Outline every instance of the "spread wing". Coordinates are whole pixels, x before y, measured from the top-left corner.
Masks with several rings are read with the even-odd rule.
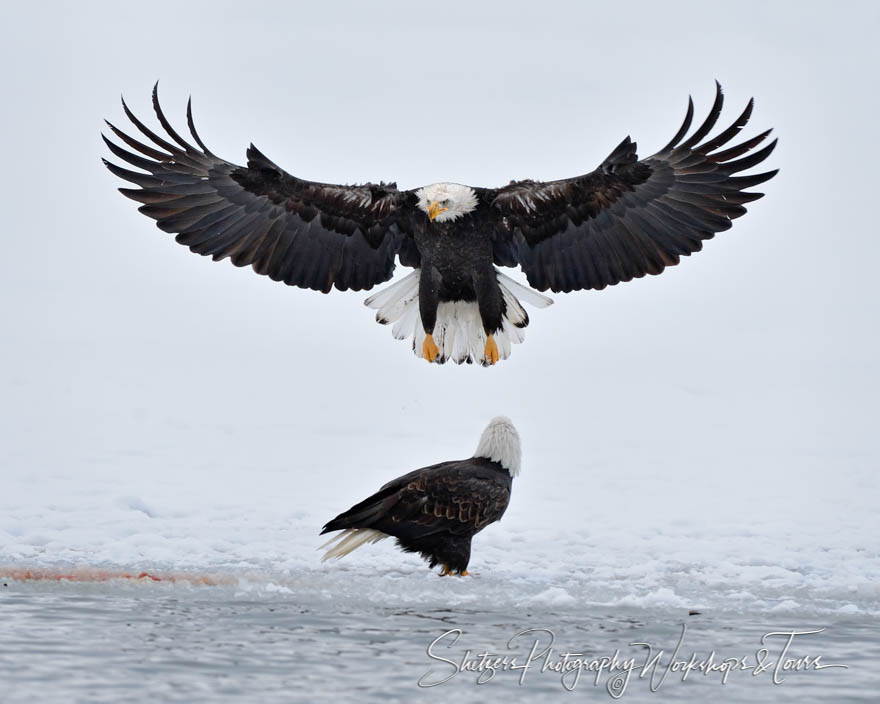
[[[139,187],[119,189],[124,195],[143,204],[138,210],[157,221],[158,228],[177,235],[176,240],[200,255],[211,255],[215,261],[228,257],[237,266],[251,265],[256,272],[290,285],[328,292],[332,288],[361,290],[392,278],[394,258],[408,236],[401,228],[399,208],[415,196],[398,190],[395,184],[334,185],[306,181],[286,173],[251,145],[246,168],[215,156],[197,135],[188,102],[187,115],[189,128],[197,148],[180,137],[163,115],[154,86],[152,103],[159,121],[173,144],[150,130],[123,104],[124,112],[136,128],[154,144],[144,144],[108,123],[110,129],[129,149],[120,146],[103,137],[113,155],[142,171],[132,171],[104,160],[109,171]]]
[[[482,195],[493,205],[496,220],[495,261],[508,267],[520,264],[532,287],[541,290],[565,291],[596,289],[661,271],[679,262],[680,256],[701,250],[703,241],[731,227],[731,221],[747,212],[744,205],[764,195],[743,190],[769,180],[777,170],[746,176],[734,175],[762,162],[772,151],[777,141],[739,159],[767,137],[769,130],[735,146],[719,150],[741,131],[752,113],[753,100],[735,122],[716,137],[703,141],[718,119],[723,103],[722,87],[716,82],[716,100],[705,122],[686,140],[693,116],[693,103],[690,99],[684,123],[668,145],[655,155],[638,161],[635,144],[628,136],[595,171],[578,177],[550,182],[520,181]]]

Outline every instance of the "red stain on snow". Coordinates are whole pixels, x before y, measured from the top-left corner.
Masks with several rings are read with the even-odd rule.
[[[192,573],[176,573],[156,574],[144,571],[137,573],[130,572],[90,568],[86,567],[63,571],[50,569],[26,568],[0,568],[0,577],[22,582],[33,581],[105,582],[115,580],[125,580],[151,582],[187,583],[211,586],[234,583],[236,580],[228,576]]]

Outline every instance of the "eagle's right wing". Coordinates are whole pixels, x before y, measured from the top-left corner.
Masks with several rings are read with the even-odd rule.
[[[162,113],[154,86],[153,103],[157,118],[175,145],[151,131],[122,102],[126,114],[136,128],[159,148],[142,143],[109,124],[110,130],[134,152],[104,139],[114,156],[143,171],[131,171],[104,160],[109,171],[139,187],[119,189],[126,196],[143,204],[138,210],[157,221],[158,228],[177,235],[177,241],[200,255],[212,255],[215,261],[228,257],[237,266],[251,265],[256,272],[290,285],[328,292],[332,288],[362,290],[392,278],[395,256],[407,238],[405,220],[398,218],[400,206],[414,202],[414,196],[387,183],[346,186],[305,181],[287,173],[250,145],[247,167],[238,166],[213,155],[195,131],[189,103],[187,107],[188,124],[198,149],[179,136]]]
[[[352,528],[371,528],[409,539],[421,539],[441,532],[464,535],[473,534],[501,516],[507,507],[510,497],[509,483],[497,479],[497,470],[485,470],[486,459],[470,458],[465,460],[447,461],[416,470],[388,482],[377,492],[331,520],[323,528],[321,533]]]
[[[510,498],[510,488],[502,482],[489,481],[482,470],[483,460],[468,459],[444,464],[440,471],[424,471],[410,475],[410,479],[397,494],[397,500],[388,512],[388,516],[395,525],[396,534],[416,539],[442,532],[457,534],[473,534],[503,515]]]

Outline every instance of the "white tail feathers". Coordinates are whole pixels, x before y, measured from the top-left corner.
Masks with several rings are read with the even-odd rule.
[[[538,308],[546,308],[554,302],[552,298],[521,284],[503,273],[496,270],[497,279],[503,291],[515,296],[527,303]]]
[[[473,363],[488,364],[485,354],[486,335],[476,301],[446,301],[439,304],[433,338],[439,350],[437,362]],[[377,310],[376,320],[382,324],[393,324],[392,331],[394,338],[402,340],[412,337],[414,354],[423,358],[423,343],[426,336],[419,312],[419,282],[420,270],[416,269],[406,277],[366,299],[364,305]],[[524,329],[528,324],[528,316],[519,299],[540,308],[552,305],[552,299],[522,285],[500,272],[496,273],[506,307],[501,330],[494,335],[500,358],[505,360],[510,356],[512,344],[520,344],[524,338]]]
[[[367,543],[375,543],[391,536],[380,531],[373,529],[363,529],[351,528],[338,533],[325,543],[321,545],[319,549],[329,548],[322,558],[322,562],[332,559],[339,559]]]
[[[365,299],[364,303],[368,308],[378,309],[377,316],[377,322],[384,324],[392,323],[399,319],[415,302],[417,304],[419,287],[420,269],[415,269],[412,273],[390,286],[381,290]]]

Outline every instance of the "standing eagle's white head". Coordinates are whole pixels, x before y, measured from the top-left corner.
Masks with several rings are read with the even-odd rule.
[[[519,474],[521,465],[521,448],[519,435],[511,420],[503,416],[499,416],[492,419],[482,434],[474,456],[488,459],[499,463],[503,468],[507,469],[511,476],[515,477]]]
[[[477,196],[473,189],[466,185],[451,183],[435,183],[415,191],[418,198],[418,207],[426,213],[432,221],[443,222],[450,222],[473,211],[477,204]]]

